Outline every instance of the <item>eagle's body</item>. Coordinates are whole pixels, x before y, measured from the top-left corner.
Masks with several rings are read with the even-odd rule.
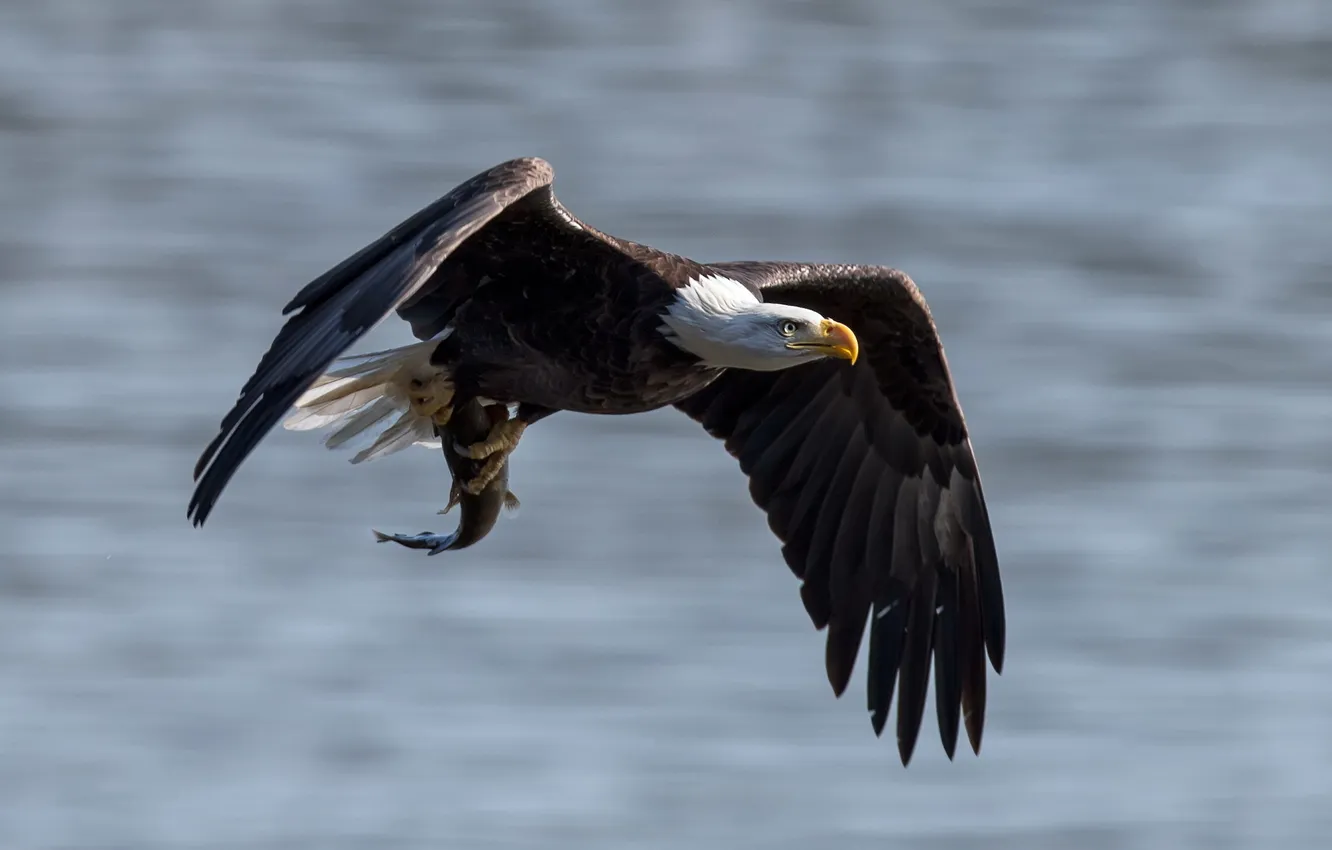
[[[612,237],[580,222],[554,198],[550,165],[536,158],[502,163],[473,178],[305,287],[285,309],[291,316],[200,460],[190,514],[201,525],[241,462],[280,419],[290,428],[332,427],[330,448],[362,436],[375,438],[354,460],[369,459],[416,444],[438,445],[486,463],[465,490],[511,500],[500,482],[524,428],[557,411],[623,415],[674,405],[723,441],[749,479],[752,498],[767,514],[815,627],[827,629],[827,675],[836,694],[844,691],[869,620],[869,708],[876,733],[881,732],[896,689],[898,746],[905,764],[917,740],[933,657],[940,734],[951,757],[961,719],[978,752],[985,708],[985,657],[1000,670],[1005,638],[1003,599],[994,544],[974,455],[934,323],[918,290],[904,273],[883,267],[750,262],[701,263]],[[369,328],[394,311],[409,324],[420,343],[334,362]],[[452,411],[476,401],[497,417],[489,439],[463,447],[449,440]],[[517,408],[509,420],[500,405]]]
[[[676,297],[676,290],[707,274],[703,265],[612,238],[589,229],[554,233],[540,226],[544,197],[528,198],[516,204],[483,233],[461,246],[451,275],[436,292],[400,312],[418,334],[453,328],[438,350],[436,361],[449,365],[460,394],[583,413],[629,414],[659,408],[683,399],[705,386],[720,374],[669,342],[659,331],[661,315]]]

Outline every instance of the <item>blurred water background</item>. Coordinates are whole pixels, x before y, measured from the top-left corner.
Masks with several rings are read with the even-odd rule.
[[[0,10],[0,846],[7,848],[999,848],[1316,848],[1332,833],[1332,394],[1332,6],[1322,0],[1020,0],[752,2],[627,0],[306,2],[290,0],[8,0]],[[670,412],[617,420],[561,415],[532,430],[514,460],[513,485],[525,507],[475,550],[440,559],[373,544],[369,529],[445,529],[446,467],[420,449],[355,469],[307,434],[275,433],[242,469],[204,532],[184,520],[192,464],[280,324],[279,309],[301,285],[469,175],[517,154],[549,158],[563,202],[599,228],[700,259],[778,258],[885,263],[907,268],[926,292],[941,327],[983,468],[1007,587],[1010,635],[1007,673],[993,684],[983,757],[943,757],[931,709],[911,768],[870,732],[860,676],[840,703],[826,687],[822,644],[733,461],[693,424]],[[360,348],[407,341],[405,328],[388,323]]]

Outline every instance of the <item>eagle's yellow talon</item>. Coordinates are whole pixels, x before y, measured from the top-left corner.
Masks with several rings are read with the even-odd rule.
[[[455,448],[460,454],[476,460],[491,459],[497,456],[504,458],[516,448],[527,425],[523,421],[516,419],[508,419],[493,426],[486,440],[467,446],[463,446],[455,443]]]
[[[494,424],[485,440],[465,446],[455,442],[454,448],[459,454],[472,459],[486,461],[477,475],[470,480],[462,483],[461,489],[471,495],[479,495],[494,481],[506,464],[509,456],[516,448],[528,423],[515,419],[505,419]]]
[[[462,485],[462,489],[467,493],[474,496],[481,494],[495,479],[507,461],[510,450],[502,452],[497,452],[490,455],[482,468],[474,478]]]

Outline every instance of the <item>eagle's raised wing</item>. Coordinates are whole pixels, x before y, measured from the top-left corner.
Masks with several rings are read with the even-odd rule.
[[[897,741],[903,765],[911,758],[921,725],[933,655],[938,723],[950,759],[955,748],[961,710],[973,750],[980,751],[986,698],[985,652],[997,673],[1002,668],[1005,638],[1003,599],[996,552],[974,455],[937,331],[922,296],[904,272],[880,267],[745,262],[712,264],[712,269],[759,288],[765,300],[807,307],[850,326],[859,339],[861,356],[855,365],[828,359],[778,372],[728,371],[706,389],[676,405],[735,454],[750,482],[750,493],[783,543],[784,560],[802,581],[801,596],[816,629],[827,627],[826,668],[834,692],[840,696],[848,683],[869,616],[868,703],[874,730],[880,735],[898,687]]]
[[[218,435],[201,454],[194,473],[197,485],[187,511],[196,526],[204,522],[235,471],[264,436],[340,354],[396,309],[410,314],[411,305],[432,294],[439,285],[436,273],[448,257],[464,242],[515,203],[552,184],[553,168],[540,158],[521,158],[502,163],[472,178],[304,287],[282,311],[292,314],[241,391],[238,401],[224,418]]]

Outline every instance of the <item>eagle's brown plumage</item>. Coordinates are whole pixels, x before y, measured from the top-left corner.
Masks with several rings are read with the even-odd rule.
[[[576,220],[553,196],[551,166],[538,158],[505,162],[469,180],[302,289],[284,310],[291,315],[198,462],[190,516],[201,525],[244,458],[338,357],[380,320],[395,311],[421,340],[440,339],[430,358],[456,382],[459,404],[478,397],[516,404],[528,423],[552,412],[631,413],[674,404],[724,442],[749,478],[751,494],[781,541],[784,560],[803,582],[801,596],[815,627],[827,630],[827,675],[838,696],[846,688],[869,620],[868,699],[875,733],[883,730],[895,689],[898,696],[897,741],[905,765],[918,737],[933,659],[938,720],[945,749],[952,757],[961,717],[973,748],[979,751],[986,699],[985,656],[1000,671],[1005,639],[1003,600],[994,542],[970,439],[933,320],[920,293],[904,273],[883,267],[747,262],[705,264],[612,237]],[[771,372],[708,368],[663,338],[660,316],[679,288],[705,274],[730,277],[766,302],[807,308],[851,327],[861,346],[857,363],[825,359]]]

